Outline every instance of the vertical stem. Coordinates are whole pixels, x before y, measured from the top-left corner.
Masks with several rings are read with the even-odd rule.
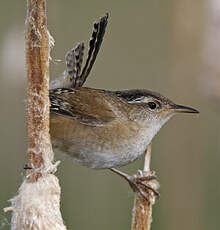
[[[26,177],[20,187],[17,195],[11,199],[12,205],[4,211],[12,210],[11,230],[45,230],[49,229],[58,230],[66,230],[60,211],[60,188],[58,180],[53,174],[56,170],[56,164],[53,166],[53,153],[50,140],[49,129],[49,90],[49,68],[50,50],[53,43],[54,42],[47,29],[46,4],[46,0],[27,0],[26,36],[26,60],[28,84],[27,95],[27,124],[28,146],[28,168]]]
[[[152,219],[152,206],[154,203],[155,197],[149,198],[149,201],[145,200],[143,197],[136,193],[135,195],[133,211],[132,215],[132,225],[131,229],[134,230],[150,230]],[[150,144],[146,150],[144,167],[143,176],[146,176],[150,169],[151,152],[152,144]]]
[[[143,171],[146,172],[150,171],[150,166],[151,158],[152,144],[153,143],[150,143],[146,151],[144,165]]]
[[[42,169],[49,166],[53,158],[53,154],[50,141],[49,130],[49,99],[48,95],[49,81],[49,68],[50,42],[51,38],[47,29],[46,4],[46,0],[27,0],[27,7],[26,30],[26,60],[28,84],[27,95],[27,124],[28,146],[28,166],[35,170],[27,170],[27,174],[29,175],[29,180],[33,182],[37,180],[42,175]]]

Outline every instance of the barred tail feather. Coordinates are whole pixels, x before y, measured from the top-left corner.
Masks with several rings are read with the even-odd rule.
[[[67,53],[65,58],[66,60],[67,73],[68,73],[70,80],[71,87],[75,87],[77,80],[80,76],[81,68],[83,59],[84,49],[84,43],[78,43],[75,47],[68,52]]]
[[[99,18],[94,24],[93,31],[89,44],[89,49],[87,58],[86,63],[79,78],[79,80],[77,86],[82,86],[86,80],[93,66],[100,48],[102,43],[105,32],[106,27],[108,22],[108,13],[106,13],[103,17]]]

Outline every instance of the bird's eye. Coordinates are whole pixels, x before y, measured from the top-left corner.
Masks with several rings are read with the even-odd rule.
[[[147,104],[149,108],[153,110],[156,109],[157,105],[155,102],[148,102]]]

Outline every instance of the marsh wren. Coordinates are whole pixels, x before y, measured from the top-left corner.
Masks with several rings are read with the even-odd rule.
[[[56,81],[52,82],[50,92],[51,111],[50,120],[50,131],[53,147],[64,153],[69,155],[74,161],[82,165],[92,168],[107,168],[118,167],[129,164],[134,161],[144,153],[147,147],[161,127],[174,115],[180,113],[198,113],[198,111],[192,108],[176,104],[169,99],[158,93],[145,89],[141,89],[114,91],[82,87],[94,63],[102,41],[107,23],[108,15],[106,15],[94,23],[94,29],[90,41],[88,55],[85,66],[81,72],[81,67],[84,48],[84,44],[80,43],[66,55],[66,62],[67,68],[62,81]]]

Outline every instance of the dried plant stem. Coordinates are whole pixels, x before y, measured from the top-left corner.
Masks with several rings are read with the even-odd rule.
[[[150,171],[150,166],[151,158],[152,144],[153,143],[150,143],[146,151],[145,156],[144,166],[143,171],[146,172]]]
[[[49,81],[49,74],[50,36],[47,29],[46,6],[45,0],[27,0],[28,5],[26,24],[26,60],[28,84],[27,97],[27,123],[28,145],[28,166],[38,170],[27,170],[27,175],[30,181],[34,182],[41,176],[43,168],[47,168],[51,166],[51,162],[53,159],[53,154],[50,141],[49,130],[49,99],[48,95]]]
[[[26,36],[26,60],[28,84],[27,95],[27,124],[28,146],[28,166],[30,168],[27,172],[26,177],[19,189],[18,195],[11,200],[13,206],[4,210],[13,210],[11,225],[11,230],[45,230],[49,229],[58,230],[65,230],[66,228],[63,223],[62,217],[60,211],[60,188],[57,177],[52,174],[56,171],[56,165],[53,164],[53,153],[50,140],[49,129],[49,100],[48,96],[49,80],[49,68],[50,50],[54,42],[47,29],[46,4],[46,0],[27,0]]]
[[[132,215],[132,225],[131,229],[134,230],[149,230],[151,226],[152,218],[152,206],[154,203],[155,199],[155,195],[152,193],[150,198],[149,201],[148,201],[138,194],[136,193],[135,195],[133,211]],[[144,167],[143,173],[142,171],[143,176],[147,176],[147,174],[150,170],[151,151],[152,145],[153,144],[150,144],[147,149],[146,151]]]

